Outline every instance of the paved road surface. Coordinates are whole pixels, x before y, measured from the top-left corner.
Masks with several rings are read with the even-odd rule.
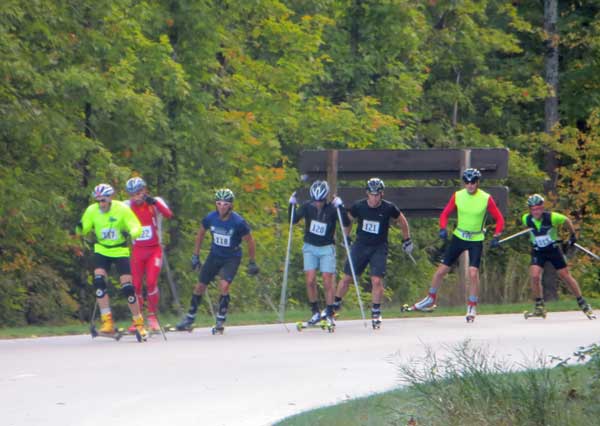
[[[466,324],[463,317],[443,317],[387,319],[379,332],[364,328],[362,321],[339,321],[336,333],[330,334],[314,328],[298,333],[290,324],[290,334],[280,325],[229,327],[223,336],[212,336],[206,328],[196,330],[192,333],[169,333],[167,343],[157,336],[144,344],[137,343],[133,337],[125,337],[119,342],[101,338],[92,340],[89,335],[0,341],[0,425],[5,426],[193,426],[204,424],[214,426],[263,426],[301,411],[392,388],[398,384],[395,363],[400,359],[423,356],[427,345],[442,353],[447,347],[470,338],[475,345],[484,345],[502,357],[517,361],[531,360],[538,354],[568,356],[579,346],[600,341],[600,321],[589,321],[579,312],[551,313],[547,320],[533,319],[525,321],[521,315],[494,315],[478,317],[474,324]]]

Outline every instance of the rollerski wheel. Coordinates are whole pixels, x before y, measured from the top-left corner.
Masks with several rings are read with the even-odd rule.
[[[90,328],[90,333],[92,337],[92,338],[101,337],[115,339],[113,340],[119,341],[123,335],[118,329],[114,329],[114,333],[107,333],[98,331],[94,325],[93,324]]]
[[[165,332],[187,332],[191,333],[197,325],[194,322],[191,326],[183,329],[178,329],[177,327],[170,324],[165,325],[163,328]]]
[[[540,317],[544,319],[546,319],[547,313],[544,309],[544,311],[536,311],[534,310],[533,312],[525,311],[523,313],[524,317],[526,320],[532,317]]]
[[[135,333],[136,340],[140,343],[148,341],[147,340],[148,335],[143,336],[139,331],[140,330],[136,330]]]
[[[419,312],[430,313],[434,311],[437,307],[435,304],[430,307],[419,310],[420,309],[415,309],[414,306],[411,306],[407,304],[405,304],[400,308],[401,312]]]
[[[220,334],[218,335],[223,335],[224,331],[224,327],[218,327],[216,326],[211,329],[212,336],[213,335],[215,335]]]
[[[590,320],[594,320],[596,319],[596,315],[592,314],[594,313],[590,311],[587,311],[583,313],[587,316],[587,318]]]
[[[298,332],[300,332],[305,328],[307,327],[301,322],[297,322],[296,324],[296,328]]]
[[[469,323],[473,323],[475,319],[475,316],[469,315],[467,316],[466,317],[466,322]]]
[[[372,328],[375,330],[379,330],[381,327],[381,321],[376,320],[372,320]]]

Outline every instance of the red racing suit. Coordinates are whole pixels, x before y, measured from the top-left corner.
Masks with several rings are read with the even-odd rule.
[[[169,219],[174,215],[164,200],[159,197],[155,197],[156,203],[152,205],[144,201],[140,205],[130,200],[125,201],[137,217],[142,225],[142,234],[133,243],[133,247],[130,259],[132,276],[132,280],[140,307],[143,307],[142,287],[144,275],[146,279],[148,306],[149,313],[156,313],[159,301],[158,279],[162,265],[161,226],[163,217]]]

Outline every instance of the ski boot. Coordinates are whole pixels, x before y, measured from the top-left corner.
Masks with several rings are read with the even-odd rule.
[[[596,319],[596,315],[594,314],[590,305],[586,302],[585,302],[581,305],[580,306],[583,312],[587,317],[587,318],[591,320]]]
[[[148,313],[147,320],[148,324],[148,328],[150,332],[160,332],[161,328],[157,318],[155,314],[153,313]]]
[[[134,321],[136,326],[136,330],[135,335],[138,342],[147,341],[148,335],[148,333],[144,326],[144,320],[141,314],[136,318],[134,318]]]
[[[306,323],[300,322],[296,323],[296,327],[298,331],[301,331],[302,329],[319,326],[321,323],[325,321],[320,312],[314,312],[311,317]]]
[[[132,320],[132,322],[130,326],[126,329],[126,332],[129,334],[135,334],[136,330],[137,330],[136,326],[135,321]]]
[[[380,312],[376,312],[378,313],[372,313],[372,326],[374,330],[380,329],[382,322],[382,316]]]
[[[403,305],[400,312],[411,312],[415,311],[428,312],[432,312],[437,306],[435,303],[435,298],[428,294],[425,298],[411,306],[407,304]]]
[[[113,334],[116,332],[114,323],[111,312],[105,314],[101,314],[101,320],[102,324],[99,330],[98,330],[100,334]]]
[[[190,332],[193,330],[194,324],[195,316],[191,316],[190,314],[186,314],[183,318],[175,327],[175,331],[186,331]]]
[[[468,305],[467,308],[466,319],[467,323],[473,323],[477,314],[476,309],[476,305]]]
[[[218,315],[217,314],[216,322],[215,326],[212,328],[211,333],[214,335],[218,334],[222,335],[224,331],[224,324],[226,319],[224,316]]]
[[[536,304],[533,312],[525,311],[524,314],[525,319],[527,319],[531,317],[541,317],[545,319],[547,315],[547,312],[545,308],[544,304]]]
[[[121,333],[115,328],[111,312],[101,315],[101,319],[102,323],[101,328],[98,330],[94,324],[91,324],[90,329],[90,333],[93,339],[94,338],[99,336],[104,337],[111,338],[118,341],[122,337],[122,333]]]

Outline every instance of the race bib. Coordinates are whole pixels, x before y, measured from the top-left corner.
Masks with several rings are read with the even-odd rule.
[[[546,247],[554,243],[553,239],[548,235],[542,235],[540,236],[536,236],[535,239],[535,245],[538,247]]]
[[[119,232],[115,229],[103,229],[101,230],[102,240],[110,240],[115,241],[119,239]]]
[[[146,241],[151,239],[153,235],[152,226],[143,226],[142,228],[142,232],[139,238],[136,239],[139,241]]]
[[[310,224],[310,228],[309,229],[310,233],[320,236],[324,236],[326,234],[327,224],[314,220],[312,220]]]
[[[215,233],[214,235],[213,233],[213,241],[215,245],[223,247],[230,247],[231,243],[231,237],[228,235]]]
[[[375,234],[379,234],[380,222],[376,221],[363,220],[362,226],[362,230],[365,232]]]

